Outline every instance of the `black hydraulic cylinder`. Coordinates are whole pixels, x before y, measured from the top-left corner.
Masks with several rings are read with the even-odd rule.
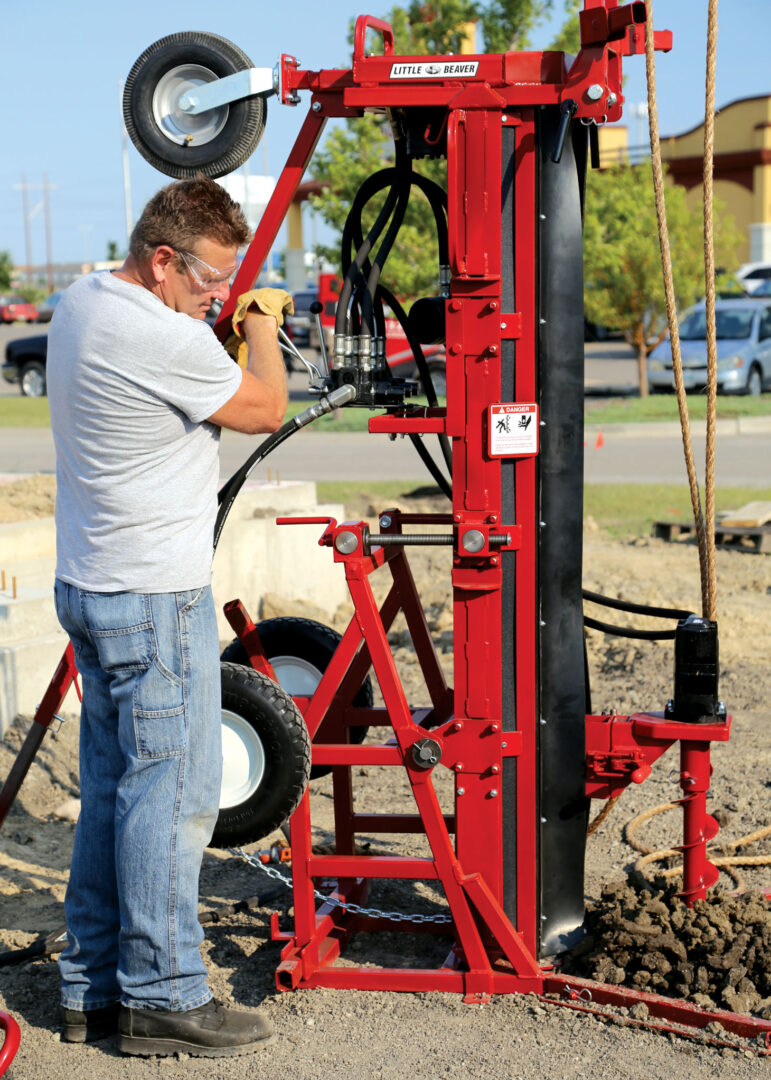
[[[668,719],[688,723],[718,723],[725,715],[725,706],[718,700],[719,668],[717,622],[691,614],[689,617],[678,622],[675,635],[674,697],[667,705],[666,714]]]

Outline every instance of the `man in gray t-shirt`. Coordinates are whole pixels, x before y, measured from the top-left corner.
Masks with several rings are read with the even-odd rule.
[[[259,1049],[273,1032],[261,1012],[230,1009],[212,999],[200,953],[202,934],[197,915],[199,868],[217,817],[221,767],[218,637],[210,584],[220,428],[252,433],[276,431],[286,410],[287,391],[275,317],[249,309],[241,328],[249,350],[246,370],[234,363],[203,319],[213,299],[227,299],[239,247],[250,238],[242,211],[218,184],[202,177],[169,185],[150,200],[132,234],[129,255],[120,270],[89,275],[69,287],[51,322],[46,377],[57,456],[57,612],[72,641],[83,686],[80,756],[81,805],[66,899],[68,944],[60,959],[64,1039],[87,1041],[120,1031],[120,1048],[126,1053],[222,1055]]]

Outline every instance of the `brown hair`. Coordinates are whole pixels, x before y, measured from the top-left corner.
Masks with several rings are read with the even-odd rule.
[[[241,246],[250,239],[251,233],[242,209],[218,183],[202,175],[193,178],[171,183],[155,194],[146,205],[132,232],[129,247],[131,255],[139,262],[146,262],[158,246],[167,245],[177,250],[192,252],[196,242],[201,239],[213,240],[226,246]]]

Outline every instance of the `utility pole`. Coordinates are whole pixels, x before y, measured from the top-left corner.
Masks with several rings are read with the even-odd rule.
[[[21,174],[21,184],[24,224],[25,246],[25,257],[28,283],[32,283],[32,257],[29,208],[28,201],[28,188],[25,174]]]
[[[56,189],[56,185],[50,185],[47,174],[43,174],[43,185],[27,183],[26,174],[21,174],[22,185],[14,185],[15,189],[21,188],[23,208],[25,237],[25,256],[27,263],[27,273],[28,281],[32,284],[33,276],[30,222],[40,210],[44,208],[47,276],[47,281],[49,292],[53,291],[53,268],[50,200],[49,196],[51,191]],[[43,194],[42,200],[29,210],[28,192],[32,190],[42,190]]]
[[[49,193],[52,189],[49,183],[47,174],[44,174],[43,181],[44,214],[45,218],[46,260],[47,287],[49,294],[53,292],[54,285],[53,278],[53,270],[52,247],[50,203]]]

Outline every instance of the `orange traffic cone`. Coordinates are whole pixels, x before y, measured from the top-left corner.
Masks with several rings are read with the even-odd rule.
[[[594,446],[595,450],[602,448],[604,445],[604,439],[601,430],[598,432]]]

